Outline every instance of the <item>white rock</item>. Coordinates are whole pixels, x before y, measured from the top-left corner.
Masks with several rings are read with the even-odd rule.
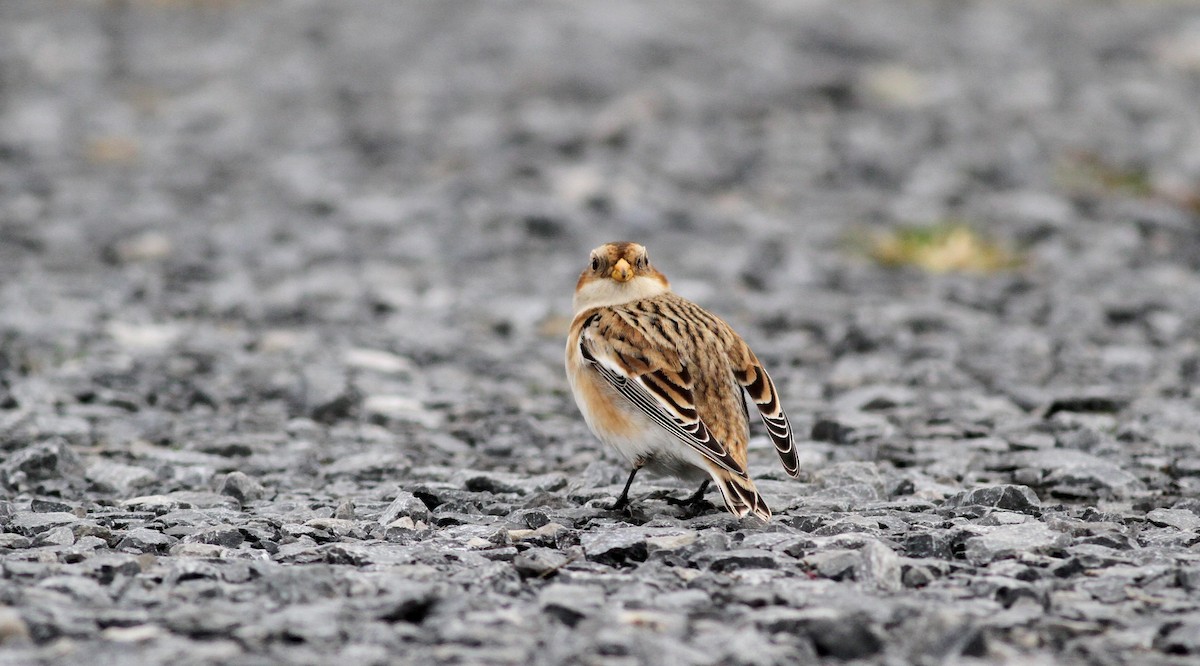
[[[411,361],[396,354],[387,351],[365,348],[354,348],[346,351],[343,356],[343,360],[347,366],[358,369],[374,371],[387,374],[399,374],[411,372],[414,366]]]

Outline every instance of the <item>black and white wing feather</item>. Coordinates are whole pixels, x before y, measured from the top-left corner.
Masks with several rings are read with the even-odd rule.
[[[715,437],[698,413],[694,393],[694,382],[688,369],[673,350],[656,347],[625,319],[610,313],[599,312],[590,316],[583,324],[579,341],[579,350],[585,363],[601,375],[617,392],[678,439],[717,465],[740,477],[747,478],[747,473],[725,445]]]

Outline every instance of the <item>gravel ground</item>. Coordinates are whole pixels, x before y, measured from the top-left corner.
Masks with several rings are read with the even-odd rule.
[[[1029,2],[462,3],[47,0],[0,5],[0,664],[403,663],[603,664],[978,663],[1200,663],[1200,59],[1200,11],[1177,2]],[[630,514],[608,511],[627,469],[589,434],[567,390],[560,360],[573,283],[591,247],[619,237],[643,242],[680,292],[728,318],[768,363],[799,433],[804,477],[787,480],[761,431],[753,439],[750,465],[777,517],[768,525],[665,502],[690,490],[670,479],[639,478]],[[1025,254],[1023,267],[981,275],[880,267],[853,240],[876,231],[961,219]]]

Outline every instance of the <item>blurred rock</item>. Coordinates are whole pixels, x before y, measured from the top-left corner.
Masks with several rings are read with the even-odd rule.
[[[560,568],[569,562],[568,556],[559,551],[547,548],[532,548],[517,555],[512,562],[515,569],[523,577],[531,577],[546,578],[553,574]]]
[[[867,542],[860,551],[860,560],[857,565],[855,579],[865,584],[873,586],[880,590],[893,592],[898,591],[902,588],[901,577],[901,563],[899,558],[893,550],[880,542],[871,540]]]
[[[84,467],[79,458],[66,443],[60,440],[36,444],[22,448],[6,456],[6,460],[0,463],[0,479],[9,489],[26,489],[34,487],[40,482],[53,480],[69,482],[81,480],[84,472]]]
[[[704,553],[696,557],[697,563],[715,572],[722,573],[747,569],[777,569],[780,565],[776,556],[768,551],[753,549],[736,549],[732,550]]]
[[[242,472],[236,471],[223,476],[216,491],[220,494],[231,496],[243,504],[260,499],[265,496],[265,488],[258,482]]]
[[[647,539],[654,536],[663,536],[671,534],[671,530],[664,528],[618,528],[588,532],[581,535],[580,544],[589,559],[603,563],[617,565],[628,562],[645,561],[648,552]]]
[[[207,544],[222,546],[228,548],[235,548],[243,543],[244,538],[239,529],[231,525],[219,525],[198,530],[185,537],[185,542]]]
[[[157,479],[157,474],[144,468],[110,461],[100,458],[93,458],[87,463],[86,472],[87,479],[104,492],[126,495],[140,488],[144,488],[154,483]]]
[[[7,521],[7,526],[11,529],[26,536],[34,536],[60,526],[72,525],[79,522],[79,518],[72,513],[58,512],[49,512],[47,513],[18,513]]]
[[[348,367],[388,374],[404,374],[413,372],[413,366],[411,361],[401,356],[382,350],[359,348],[354,348],[346,351],[343,357],[345,362]]]
[[[955,535],[950,530],[931,530],[911,533],[905,537],[905,552],[909,557],[926,558],[951,559],[954,555],[953,549],[956,541]]]
[[[172,253],[172,243],[170,237],[160,231],[147,231],[118,240],[105,250],[105,258],[115,263],[124,264],[145,261],[155,261],[167,258]]]
[[[34,541],[34,545],[47,546],[67,546],[74,545],[76,540],[73,532],[71,528],[67,526],[58,526],[50,529],[40,534]]]
[[[381,525],[391,525],[397,518],[404,517],[409,518],[413,521],[420,521],[428,523],[430,519],[430,512],[426,505],[411,493],[400,491],[380,516],[379,521]]]
[[[1184,509],[1156,509],[1146,513],[1146,519],[1155,524],[1172,527],[1180,530],[1193,532],[1200,531],[1200,515]]]
[[[865,613],[841,613],[833,609],[811,609],[777,616],[765,622],[763,629],[770,632],[806,636],[814,645],[818,655],[844,660],[862,659],[877,653],[885,646]]]
[[[598,612],[600,604],[598,600],[601,596],[590,586],[555,583],[543,588],[538,595],[538,603],[543,613],[553,618],[564,625],[574,627],[582,620]]]
[[[967,560],[975,564],[983,564],[1004,558],[1019,556],[1024,553],[1043,553],[1061,550],[1069,543],[1069,538],[1063,533],[1055,531],[1040,523],[1028,523],[989,528],[980,535],[968,538],[965,542]]]
[[[16,610],[10,607],[0,607],[0,645],[12,646],[28,642],[30,638],[30,632],[28,626]]]
[[[947,508],[954,508],[968,506],[984,506],[1013,511],[1036,513],[1040,506],[1040,501],[1030,488],[1025,486],[1015,485],[1002,485],[975,489],[947,498],[943,506]]]
[[[376,422],[384,423],[389,421],[418,423],[432,429],[441,426],[443,421],[440,415],[422,405],[419,401],[403,395],[369,395],[364,400],[362,404],[363,411],[369,416],[380,420]]]
[[[176,540],[159,532],[144,528],[136,528],[125,531],[115,548],[120,551],[146,553],[161,553],[171,546]]]
[[[345,477],[363,480],[381,480],[401,475],[409,466],[408,460],[400,454],[384,451],[372,450],[339,458],[321,470],[324,477],[331,478]]]
[[[1030,480],[1053,491],[1060,487],[1063,492],[1071,494],[1084,493],[1089,496],[1128,498],[1146,489],[1140,480],[1111,462],[1081,451],[1066,449],[1054,449],[1022,452],[1014,456],[1015,463],[1031,471]]]
[[[1187,622],[1174,622],[1164,625],[1154,640],[1155,648],[1174,655],[1193,655],[1200,654],[1200,621],[1192,620]]]
[[[861,413],[847,413],[831,417],[821,418],[814,423],[810,435],[813,440],[842,444],[856,444],[867,440],[883,438],[892,433],[892,428],[886,420],[871,414]]]

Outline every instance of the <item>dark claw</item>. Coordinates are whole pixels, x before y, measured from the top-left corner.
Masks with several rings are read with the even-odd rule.
[[[710,504],[703,498],[712,480],[706,479],[695,493],[685,498],[680,499],[671,497],[664,497],[665,501],[673,505],[680,506],[687,506],[694,507],[702,503]]]

